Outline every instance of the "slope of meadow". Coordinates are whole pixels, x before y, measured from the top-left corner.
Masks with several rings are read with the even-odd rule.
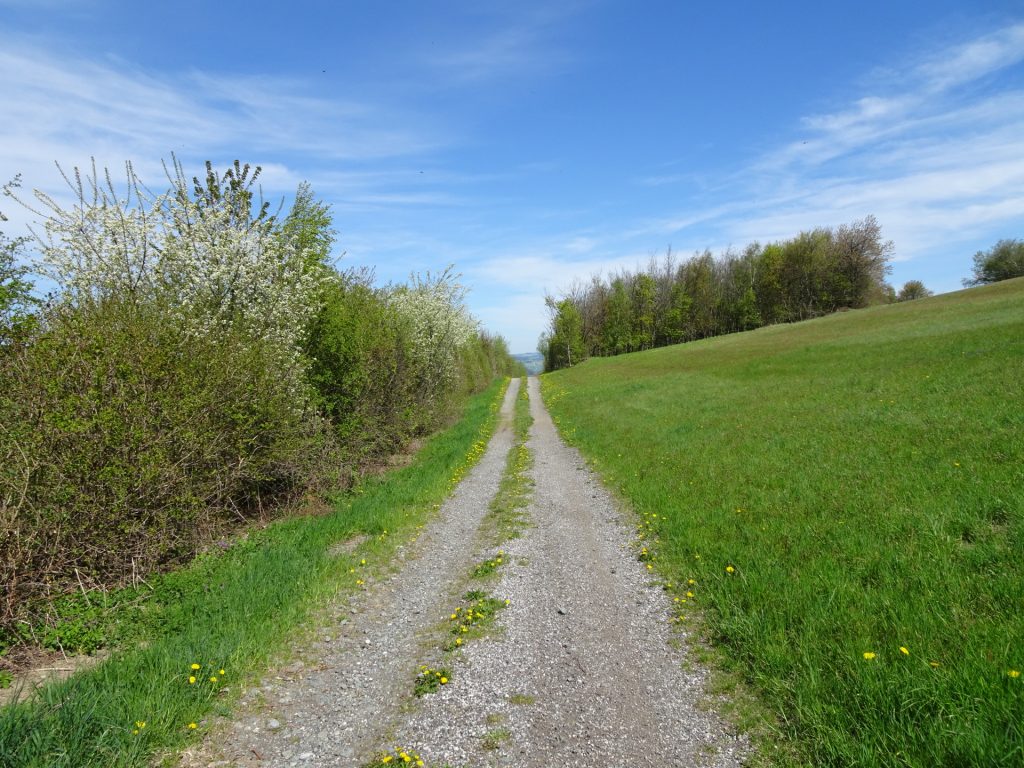
[[[1024,765],[1024,404],[1024,279],[981,288],[625,356],[596,360],[544,377],[545,397],[564,433],[640,514],[657,571],[695,596],[680,595],[680,620],[699,623],[733,666],[758,690],[806,761],[816,765]]]

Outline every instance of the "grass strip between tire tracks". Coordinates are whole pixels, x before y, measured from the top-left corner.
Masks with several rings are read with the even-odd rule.
[[[182,747],[203,731],[206,716],[229,710],[241,679],[258,673],[319,605],[337,594],[356,589],[375,568],[391,559],[397,546],[412,537],[481,453],[496,425],[507,379],[470,399],[460,422],[429,439],[410,465],[364,483],[357,492],[338,500],[331,514],[283,520],[253,534],[221,553],[203,556],[187,568],[160,578],[139,610],[151,615],[140,623],[158,628],[141,641],[114,652],[110,659],[65,681],[47,686],[27,702],[0,708],[0,766],[137,766]],[[334,545],[357,536],[367,537],[352,553],[334,551]]]

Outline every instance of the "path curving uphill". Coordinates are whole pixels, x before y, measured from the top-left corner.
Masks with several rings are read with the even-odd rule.
[[[469,572],[473,564],[496,553],[479,531],[498,487],[512,441],[511,419],[519,382],[508,388],[500,425],[483,457],[420,537],[403,571],[361,596],[361,605],[351,608],[343,636],[308,651],[311,663],[249,695],[260,699],[259,712],[241,713],[230,727],[214,732],[199,751],[184,757],[188,766],[365,766],[379,750],[399,744],[419,753],[428,768],[594,766],[739,766],[749,749],[709,707],[703,691],[707,672],[685,661],[686,652],[670,627],[670,601],[630,550],[630,533],[611,498],[577,453],[561,440],[541,400],[537,378],[530,378],[529,388],[532,425],[527,445],[534,457],[529,522],[521,537],[502,544],[504,564],[486,590],[510,604],[497,615],[497,628],[445,656],[457,673],[436,692],[415,700],[410,689],[420,663],[440,663],[445,619],[462,592],[474,587]]]

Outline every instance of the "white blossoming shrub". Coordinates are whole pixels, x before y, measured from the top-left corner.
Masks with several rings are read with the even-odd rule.
[[[126,193],[119,196],[108,174],[103,184],[93,177],[84,181],[76,169],[71,186],[77,200],[66,208],[47,195],[35,192],[42,207],[44,236],[40,238],[42,260],[50,276],[60,285],[63,299],[79,304],[110,299],[162,302],[177,323],[194,335],[204,337],[234,326],[282,349],[296,349],[315,307],[318,285],[325,278],[290,237],[283,236],[263,207],[257,216],[251,215],[247,170],[236,165],[222,181],[208,168],[208,188],[196,187],[205,197],[191,194],[180,167],[175,164],[169,191],[156,195],[148,192],[128,165]]]
[[[410,285],[397,287],[391,294],[391,304],[398,316],[407,336],[411,355],[417,374],[418,391],[425,406],[437,406],[442,396],[452,385],[459,373],[459,354],[461,349],[475,338],[479,326],[464,305],[466,290],[459,282],[450,266],[440,275],[411,276]]]
[[[248,170],[236,165],[224,178],[208,173],[207,184],[190,192],[178,168],[166,193],[150,194],[129,170],[127,191],[120,195],[108,178],[102,185],[73,175],[74,201],[68,205],[38,194],[38,249],[45,269],[60,288],[54,300],[40,312],[35,335],[0,360],[0,561],[4,600],[0,605],[0,635],[39,594],[59,591],[71,574],[87,583],[115,584],[125,577],[186,558],[227,526],[304,492],[334,461],[335,442],[313,403],[301,345],[327,270],[301,248],[261,209],[251,211]]]

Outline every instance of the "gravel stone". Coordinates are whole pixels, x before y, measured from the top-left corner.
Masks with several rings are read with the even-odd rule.
[[[686,650],[672,648],[671,599],[649,576],[630,548],[631,532],[621,519],[615,503],[578,454],[561,440],[542,402],[536,377],[529,382],[533,422],[528,447],[534,452],[533,497],[529,512],[533,525],[522,536],[503,545],[509,557],[493,595],[512,600],[499,619],[504,631],[466,646],[452,683],[424,700],[396,735],[398,742],[422,753],[428,765],[513,766],[524,768],[575,766],[630,768],[641,765],[682,766],[740,766],[750,746],[704,705],[707,670],[683,666]],[[509,737],[498,744],[490,737],[499,721]]]

